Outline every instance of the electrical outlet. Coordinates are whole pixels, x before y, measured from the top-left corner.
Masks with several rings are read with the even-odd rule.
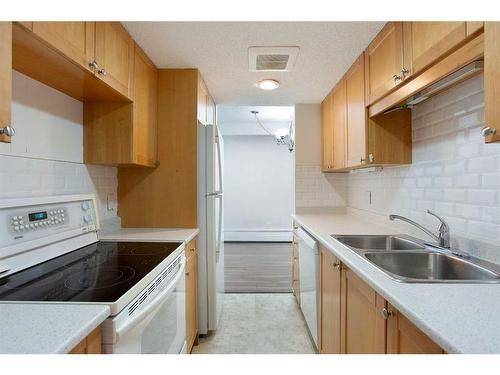
[[[116,194],[114,193],[108,193],[106,197],[106,207],[108,211],[116,211],[117,207],[117,201]]]

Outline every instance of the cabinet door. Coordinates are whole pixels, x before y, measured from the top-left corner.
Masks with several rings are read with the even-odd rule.
[[[341,265],[337,258],[329,251],[321,246],[320,251],[321,262],[320,271],[320,304],[321,308],[320,317],[320,352],[327,354],[340,354],[341,324]]]
[[[197,305],[197,282],[197,259],[196,242],[192,240],[186,247],[186,332],[188,352],[191,352],[193,346],[197,341],[198,326]]]
[[[500,142],[500,107],[498,104],[498,99],[500,95],[500,22],[485,22],[484,69],[484,76],[485,126],[492,129],[492,133],[485,138],[486,143],[496,142]]]
[[[296,233],[296,229],[294,226],[294,230],[292,246],[292,290],[298,304],[300,305],[300,297],[299,276],[299,260],[298,243],[298,239]]]
[[[123,27],[119,22],[96,22],[95,53],[95,59],[99,67],[96,71],[96,75],[109,85],[126,97],[130,97],[130,88],[134,51],[134,44],[132,39]]]
[[[12,90],[12,22],[0,22],[0,129],[11,125],[11,112]],[[4,142],[9,143],[11,138],[4,135],[0,135],[0,142]]]
[[[368,94],[368,103],[371,104],[389,92],[390,90],[401,82],[403,78],[402,74],[403,64],[403,27],[402,22],[389,22],[369,45],[366,51],[367,76]]]
[[[332,93],[329,93],[325,98],[321,104],[321,116],[322,138],[322,170],[325,172],[333,170],[333,136],[332,101]]]
[[[211,96],[209,95],[207,95],[207,124],[216,124],[216,108],[215,103]]]
[[[135,164],[150,166],[154,166],[157,159],[157,110],[158,78],[157,69],[141,49],[136,45],[135,47],[133,89],[134,110],[133,119],[133,157]]]
[[[346,100],[345,81],[341,80],[333,90],[332,99],[333,102],[332,107],[333,147],[333,170],[341,169],[346,167]]]
[[[467,37],[467,27],[465,22],[404,22],[405,56],[405,63],[407,68],[414,74],[425,68],[462,42]]]
[[[387,308],[390,313],[387,322],[387,354],[442,354],[443,350],[404,316],[404,315],[400,313],[392,306],[389,303]]]
[[[69,58],[77,63],[86,69],[90,70],[89,64],[94,60],[95,23],[96,22],[33,22],[32,29],[35,34],[61,52]]]
[[[381,312],[385,305],[385,301],[372,289],[349,269],[342,269],[342,312],[341,319],[342,323],[341,330],[341,349],[342,353],[353,354],[381,354],[385,353],[386,337],[385,321]]]
[[[365,163],[366,159],[366,123],[367,119],[365,103],[365,82],[364,59],[362,54],[347,73],[345,78],[347,107],[347,167],[359,166]]]

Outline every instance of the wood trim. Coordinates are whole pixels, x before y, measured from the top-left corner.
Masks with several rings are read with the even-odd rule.
[[[484,138],[486,143],[500,142],[500,107],[498,104],[498,99],[500,95],[500,22],[485,22],[485,29],[484,64],[484,89],[485,111],[485,126],[496,129],[496,134]]]
[[[85,53],[88,61],[91,62],[95,60],[95,44],[96,32],[95,27],[96,23],[94,22],[85,22],[86,32],[87,36],[86,41],[86,51]],[[90,67],[87,63],[85,67],[85,68],[90,71]]]
[[[0,22],[0,128],[11,125],[11,113],[12,91],[12,22]],[[11,142],[11,137],[0,135],[0,142],[9,143]]]
[[[98,326],[85,338],[72,349],[68,354],[102,354],[102,330],[101,326]]]
[[[481,34],[476,37],[440,61],[407,82],[397,90],[383,98],[369,107],[369,116],[373,117],[397,105],[416,93],[466,65],[469,63],[482,58],[484,53],[484,34]]]

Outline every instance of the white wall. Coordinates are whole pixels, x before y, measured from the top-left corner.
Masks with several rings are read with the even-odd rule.
[[[92,166],[83,164],[83,104],[72,98],[15,71],[13,71],[13,82],[12,126],[17,130],[11,144],[0,143],[0,199],[17,197],[58,195],[65,194],[94,193],[98,198],[101,220],[116,225],[118,221],[116,208],[117,171],[116,167]],[[106,210],[107,197],[111,200],[113,211]]]
[[[318,104],[297,104],[295,107],[296,157],[295,161],[296,165],[296,171],[295,188],[296,192],[295,201],[297,212],[321,211],[331,211],[345,208],[347,200],[347,180],[345,175],[341,174],[326,174],[321,172],[321,106]]]
[[[289,152],[287,147],[276,145],[275,137],[267,136],[224,136],[225,178],[224,184],[225,210],[225,241],[290,241],[292,224],[291,215],[294,211],[294,195],[293,191],[294,171],[294,154]]]

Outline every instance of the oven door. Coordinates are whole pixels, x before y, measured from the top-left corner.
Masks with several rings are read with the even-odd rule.
[[[104,344],[104,351],[108,353],[150,354],[177,354],[186,352],[185,290],[185,258],[179,263],[177,270],[164,289],[159,292],[156,296],[139,311],[124,320],[123,314],[129,314],[126,308],[114,318],[109,319],[114,331],[114,344]]]

